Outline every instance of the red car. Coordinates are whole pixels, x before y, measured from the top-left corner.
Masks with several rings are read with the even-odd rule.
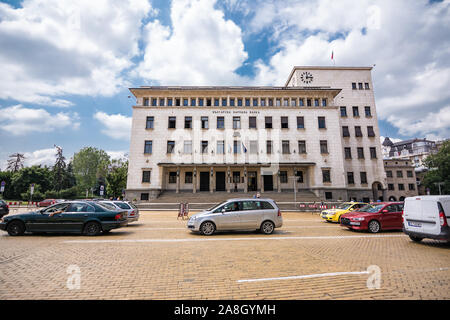
[[[46,199],[38,203],[38,206],[41,207],[45,207],[55,204],[59,202],[61,202],[64,200],[56,199]]]
[[[341,216],[341,220],[340,224],[350,229],[359,230],[367,230],[372,233],[376,233],[382,230],[402,230],[403,226],[403,219],[402,214],[404,202],[377,202],[366,206],[355,212],[347,213]]]

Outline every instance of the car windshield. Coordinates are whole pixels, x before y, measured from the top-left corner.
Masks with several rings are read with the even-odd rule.
[[[128,210],[130,209],[129,205],[123,202],[115,202],[113,203],[119,207],[119,208],[123,209]]]
[[[382,209],[384,205],[382,204],[378,205],[367,205],[359,210],[357,211],[362,212],[374,213],[377,212]]]
[[[352,204],[344,203],[339,205],[338,204],[337,209],[344,209],[344,210],[349,208]]]
[[[104,207],[109,210],[117,210],[115,206],[114,205],[109,203],[99,202],[98,204],[103,207]]]
[[[224,201],[220,203],[206,210],[209,211],[213,211],[227,202],[228,201]]]

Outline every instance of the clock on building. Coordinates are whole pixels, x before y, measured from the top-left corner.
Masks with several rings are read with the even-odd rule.
[[[303,72],[300,76],[301,81],[304,83],[308,84],[312,82],[313,81],[313,77],[311,73],[309,72]]]

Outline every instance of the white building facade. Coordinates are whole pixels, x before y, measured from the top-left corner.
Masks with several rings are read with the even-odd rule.
[[[129,89],[137,99],[133,112],[126,199],[146,202],[157,197],[162,191],[185,192],[292,192],[296,189],[311,191],[324,200],[368,200],[382,199],[385,194],[386,182],[379,139],[379,133],[371,75],[371,68],[311,67],[294,67],[284,87],[142,87]]]

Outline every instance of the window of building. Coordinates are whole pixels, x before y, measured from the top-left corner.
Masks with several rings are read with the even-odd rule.
[[[150,183],[151,171],[148,171],[146,170],[142,172],[142,183]]]
[[[355,126],[355,136],[358,137],[362,137],[362,133],[361,128],[360,126]]]
[[[318,125],[319,129],[325,129],[326,127],[325,117],[318,117]]]
[[[237,101],[237,105],[239,106],[243,106],[243,99],[242,98],[238,98]]]
[[[275,102],[277,107],[281,106],[281,99],[276,99]]]
[[[271,140],[267,140],[266,142],[266,146],[267,154],[272,154],[272,148],[273,144]]]
[[[198,101],[198,105],[200,106],[204,106],[204,99],[203,98],[199,98]]]
[[[349,147],[345,147],[344,150],[345,155],[345,159],[350,159],[352,158],[351,153],[351,148]]]
[[[404,184],[398,184],[398,187],[399,191],[404,191],[405,189]]]
[[[376,159],[377,157],[376,152],[376,148],[374,147],[370,147],[370,153],[371,159]]]
[[[147,117],[146,118],[146,129],[153,129],[154,127],[154,118],[153,116],[149,116]]]
[[[329,183],[331,182],[331,178],[330,169],[322,169],[322,173],[323,183]]]
[[[393,176],[392,172],[393,171],[390,170],[386,171],[386,174],[388,178],[392,178]]]
[[[145,97],[144,99],[143,97],[143,106],[149,106],[149,98]]]
[[[352,83],[352,89],[355,90],[357,89],[357,84],[356,83]]]
[[[145,141],[144,152],[146,154],[152,154],[152,141],[147,140]]]
[[[403,172],[402,171],[398,171],[396,172],[397,178],[403,178]]]
[[[365,89],[368,90],[370,89],[369,83],[365,83]]]
[[[408,184],[408,187],[410,191],[414,191],[415,189],[415,184]]]
[[[219,105],[220,107],[220,102],[219,98],[214,98],[214,106],[218,107]]]
[[[325,140],[321,140],[320,143],[320,150],[321,154],[328,154],[327,141]]]
[[[236,154],[240,154],[241,152],[241,144],[239,140],[234,140],[233,143],[233,153]]]
[[[159,106],[165,106],[165,99],[164,98],[160,98],[159,102]]]
[[[407,177],[412,178],[413,176],[413,171],[409,170],[407,172]]]
[[[303,129],[305,128],[304,123],[304,117],[302,116],[298,116],[297,119],[297,129]]]
[[[157,102],[159,100],[156,98],[152,98],[152,106],[157,106]]]
[[[195,98],[191,98],[191,106],[196,106],[196,99]]]
[[[366,117],[370,117],[372,116],[371,113],[371,107],[369,106],[365,106],[364,111],[365,109],[365,115]]]
[[[288,117],[281,117],[281,128],[285,129],[289,128],[288,121]]]
[[[265,117],[265,127],[266,129],[270,128],[271,130],[272,126],[272,117]]]
[[[235,105],[235,99],[234,98],[230,98],[229,101],[231,107],[234,107]]]
[[[358,83],[358,86],[359,90],[363,90],[363,83]]]
[[[201,141],[201,152],[202,154],[206,154],[208,151],[208,141]]]
[[[251,141],[250,142],[250,154],[257,154],[258,152],[258,142],[257,140],[253,140]]]
[[[222,106],[227,106],[227,98],[222,98]]]
[[[241,127],[240,117],[238,115],[237,117],[233,117],[233,129],[240,129]]]
[[[283,99],[283,106],[289,106],[289,99]]]
[[[217,142],[217,154],[224,154],[225,152],[225,148],[224,141],[222,140],[218,141]]]
[[[291,98],[291,104],[289,104],[293,107],[297,106],[297,99],[295,98]]]
[[[327,99],[323,98],[322,101],[322,106],[325,107],[327,106]]]
[[[175,184],[177,181],[177,172],[169,172],[169,183],[171,184]]]
[[[305,99],[301,98],[299,100],[299,106],[304,106],[304,100]]]
[[[201,128],[204,129],[208,129],[209,127],[209,121],[207,116],[202,116],[201,119]]]
[[[168,98],[167,101],[167,105],[169,106],[173,106],[173,99],[172,98]]]
[[[347,172],[347,178],[348,184],[354,184],[354,176],[353,172]]]
[[[258,99],[257,98],[253,98],[253,106],[258,106]]]
[[[192,117],[190,116],[186,116],[185,119],[185,129],[192,129]]]
[[[364,149],[361,147],[357,147],[357,151],[358,159],[363,159],[365,158],[364,153]]]
[[[170,154],[174,153],[175,141],[167,141],[167,153]]]
[[[314,99],[314,105],[315,107],[319,107],[319,99]]]
[[[173,129],[176,128],[176,117],[169,117],[168,123],[168,127],[169,129]]]
[[[287,171],[280,171],[280,183],[288,183],[288,178]]]
[[[333,198],[332,192],[327,191],[326,193],[325,191],[325,199],[328,200],[332,200]]]
[[[185,183],[188,184],[192,184],[193,180],[193,172],[185,172]]]
[[[245,100],[245,106],[250,106],[250,100],[251,99],[247,98]]]
[[[302,183],[304,182],[303,175],[303,171],[296,171],[295,174],[296,178],[297,176],[297,181],[298,183]]]
[[[367,129],[368,137],[375,137],[375,133],[373,127],[374,126],[368,126]]]
[[[148,201],[149,199],[149,193],[141,193],[140,196],[140,200],[143,201]]]
[[[307,99],[307,106],[310,107],[312,106],[312,100],[311,99]]]
[[[233,183],[240,183],[240,171],[233,171]]]
[[[360,172],[360,176],[361,184],[367,184],[367,173],[365,172]]]
[[[394,189],[394,184],[388,184],[388,189],[389,191],[393,191],[395,188]]]
[[[224,117],[223,116],[219,116],[218,118],[217,116],[217,129],[224,129],[225,125]]]
[[[266,107],[266,99],[265,98],[261,98],[260,101],[260,105],[264,107],[265,105]]]
[[[353,117],[359,117],[359,108],[358,106],[354,106],[352,107],[353,113]]]
[[[298,142],[298,150],[299,148],[298,153],[300,154],[304,154],[308,153],[306,151],[306,142],[305,140],[301,140],[299,141]]]
[[[285,154],[289,154],[290,152],[290,144],[288,140],[283,140],[282,143],[282,153]]]
[[[343,137],[350,137],[350,134],[348,126],[344,126],[343,125],[342,130]]]
[[[192,154],[192,140],[187,140],[185,141],[184,142],[184,150],[183,150],[185,154]]]
[[[185,99],[187,98],[183,99],[183,106],[189,106],[189,99]]]
[[[212,106],[212,99],[208,98],[206,100],[206,106]]]
[[[268,99],[268,104],[269,106],[273,106],[273,99],[271,98]]]
[[[181,106],[181,99],[180,98],[176,98],[175,101],[175,106]]]
[[[256,117],[251,116],[250,118],[249,116],[249,128],[252,129],[256,129],[257,127]]]

